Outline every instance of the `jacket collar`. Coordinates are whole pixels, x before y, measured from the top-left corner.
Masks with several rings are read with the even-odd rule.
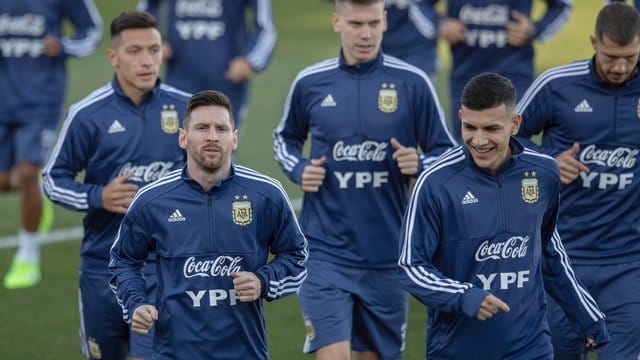
[[[124,92],[117,79],[117,77],[114,73],[111,83],[113,89],[116,95],[121,98],[126,100],[132,104],[134,103],[131,100]],[[162,81],[158,78],[154,87],[151,91],[144,96],[142,103],[143,104],[156,97],[159,92],[160,86]]]
[[[375,71],[379,67],[380,67],[383,61],[383,54],[381,50],[375,58],[367,62],[357,63],[352,65],[348,65],[345,60],[343,51],[341,48],[340,52],[339,57],[340,68],[349,72],[356,74],[364,74],[369,73]]]
[[[229,183],[231,183],[235,177],[236,170],[235,169],[235,165],[232,162],[229,176],[215,183],[211,189],[206,194],[212,194],[218,191],[227,187]],[[182,170],[182,179],[190,186],[200,192],[204,192],[204,190],[200,184],[190,176],[187,170],[187,165],[185,164]]]

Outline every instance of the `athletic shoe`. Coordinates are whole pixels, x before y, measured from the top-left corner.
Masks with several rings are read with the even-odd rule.
[[[16,259],[14,258],[10,269],[4,278],[4,286],[8,289],[15,289],[31,287],[37,284],[41,278],[40,265],[38,264]]]

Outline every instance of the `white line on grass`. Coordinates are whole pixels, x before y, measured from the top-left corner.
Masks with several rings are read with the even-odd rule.
[[[60,229],[51,231],[44,236],[40,244],[48,244],[81,239],[84,234],[83,227],[74,227],[72,228]],[[11,236],[7,237],[0,237],[0,249],[11,248],[15,247],[19,244],[19,240],[18,236]],[[299,211],[302,203],[302,199],[298,198],[296,199],[292,199],[292,204],[295,210]]]
[[[54,230],[46,234],[42,239],[41,244],[55,243],[73,240],[77,240],[82,238],[84,232],[82,227],[75,227],[73,228],[68,228],[64,229]],[[12,236],[8,237],[4,237],[0,238],[0,249],[10,248],[18,246],[19,240],[18,236]]]

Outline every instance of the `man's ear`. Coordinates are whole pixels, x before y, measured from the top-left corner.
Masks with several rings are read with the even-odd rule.
[[[182,128],[180,128],[179,131],[179,145],[182,149],[186,149],[188,144],[187,141],[187,135],[186,131]]]

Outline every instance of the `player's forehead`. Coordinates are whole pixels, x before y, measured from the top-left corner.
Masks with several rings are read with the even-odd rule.
[[[365,23],[379,21],[383,20],[384,14],[384,3],[380,2],[368,4],[355,4],[347,2],[338,5],[337,9],[337,13],[344,21],[351,22]]]
[[[131,29],[124,29],[114,40],[114,45],[120,47],[139,46],[137,47],[161,46],[161,36],[159,32],[156,28],[135,28]]]
[[[200,106],[194,109],[191,113],[191,125],[215,125],[217,126],[222,125],[231,125],[230,114],[228,110],[225,107],[216,105],[208,105],[204,106]]]

